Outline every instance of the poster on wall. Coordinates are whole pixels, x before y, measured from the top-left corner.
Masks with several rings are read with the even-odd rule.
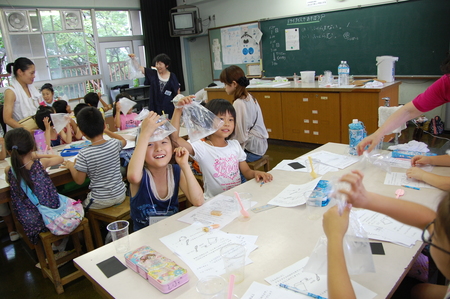
[[[221,39],[222,45],[221,45],[223,64],[228,65],[236,64],[255,63],[260,62],[260,50],[259,43],[263,34],[258,27],[258,23],[251,23],[253,24],[248,24],[222,28],[221,31]]]

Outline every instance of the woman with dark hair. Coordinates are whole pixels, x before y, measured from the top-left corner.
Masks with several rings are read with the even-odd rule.
[[[220,81],[225,84],[225,90],[227,94],[234,97],[233,105],[236,111],[235,130],[234,139],[237,139],[243,148],[247,156],[246,161],[253,162],[261,158],[265,153],[268,147],[268,141],[267,143],[268,133],[264,121],[261,109],[256,99],[248,92],[246,88],[249,84],[249,80],[247,79],[243,70],[239,66],[233,65],[226,68],[221,72]]]
[[[148,110],[156,112],[158,115],[167,114],[171,118],[175,107],[171,101],[180,91],[180,85],[175,74],[169,71],[169,67],[171,63],[170,57],[163,53],[157,55],[153,60],[152,64],[155,67],[149,68],[140,66],[135,58],[135,54],[129,54],[129,56],[133,61],[134,65],[136,65],[145,76],[145,85],[150,85],[150,96]]]
[[[4,100],[3,117],[4,121],[7,125],[8,130],[19,127],[27,127],[20,122],[20,121],[34,115],[38,107],[41,96],[38,90],[34,87],[33,83],[35,78],[35,65],[29,58],[21,57],[14,61],[14,63],[9,63],[6,67],[7,73],[12,74],[11,85],[6,90],[4,96]],[[26,128],[26,129],[38,128],[34,125]]]
[[[366,146],[369,146],[368,150],[369,152],[374,149],[374,148],[386,134],[388,134],[406,122],[421,115],[422,114],[442,105],[450,101],[450,54],[448,53],[446,58],[441,65],[441,70],[444,74],[443,76],[426,89],[423,93],[418,95],[414,100],[406,104],[390,116],[378,130],[361,141],[357,146],[358,155],[362,154]]]

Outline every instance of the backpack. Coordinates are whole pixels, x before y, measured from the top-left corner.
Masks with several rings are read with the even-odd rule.
[[[435,116],[431,121],[429,126],[429,130],[431,134],[435,135],[439,135],[443,133],[444,131],[444,123],[441,119],[440,116]]]

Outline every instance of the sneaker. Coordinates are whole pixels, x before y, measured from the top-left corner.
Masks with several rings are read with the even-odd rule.
[[[16,231],[13,231],[9,233],[10,239],[10,240],[14,242],[15,241],[19,240],[20,236]]]

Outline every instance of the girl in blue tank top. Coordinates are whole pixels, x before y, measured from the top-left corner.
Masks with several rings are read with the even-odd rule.
[[[142,122],[140,135],[138,136],[137,143],[129,164],[127,178],[130,184],[131,199],[130,204],[131,217],[135,231],[145,227],[177,212],[178,212],[178,191],[180,187],[189,201],[195,206],[201,206],[204,202],[203,191],[193,174],[188,163],[189,152],[183,147],[175,147],[170,137],[166,137],[160,140],[149,142],[150,138],[158,127],[167,120],[157,123],[160,117],[155,112],[150,112],[149,116]],[[170,164],[175,160],[177,164]]]

